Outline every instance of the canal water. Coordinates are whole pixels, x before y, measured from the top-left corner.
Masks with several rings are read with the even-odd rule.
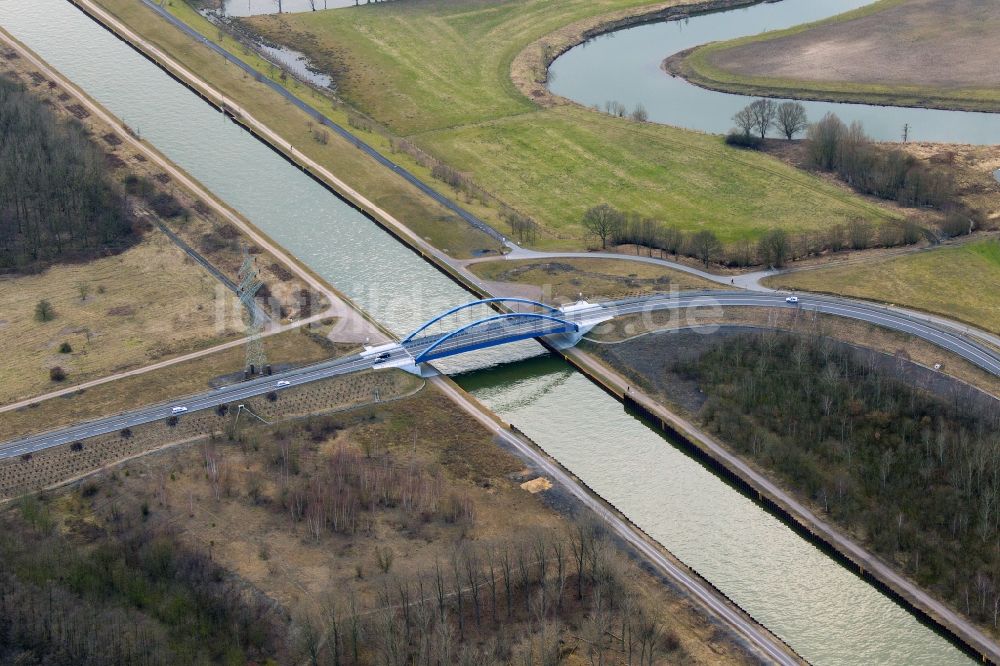
[[[506,419],[510,420],[639,525],[810,660],[818,664],[943,664],[967,662],[962,654],[899,607],[827,557],[634,418],[616,402],[561,361],[543,356],[500,365],[501,358],[538,356],[542,348],[530,342],[471,355],[446,368],[452,372],[483,368],[457,376],[460,383]],[[63,0],[0,0],[0,24],[255,224],[395,332],[405,333],[427,318],[469,298],[468,294],[358,213],[225,118]]]
[[[871,0],[784,0],[732,10],[692,16],[687,19],[635,26],[602,35],[563,54],[550,67],[550,90],[585,105],[603,107],[606,101],[618,101],[631,110],[641,103],[647,110],[651,121],[713,133],[725,133],[733,127],[732,115],[751,101],[749,97],[707,90],[666,74],[660,66],[665,58],[685,49],[707,43],[762,33],[822,19],[869,4]],[[869,135],[878,140],[899,141],[907,124],[909,140],[979,144],[1000,144],[1000,114],[980,113],[822,102],[803,102],[810,119],[817,120],[830,111],[846,122],[860,121]]]

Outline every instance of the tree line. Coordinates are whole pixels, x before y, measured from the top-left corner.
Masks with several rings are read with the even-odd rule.
[[[804,106],[799,102],[787,101],[780,103],[768,98],[761,98],[748,105],[736,113],[733,118],[736,128],[726,135],[727,144],[756,149],[760,147],[771,129],[775,129],[789,141],[808,127],[807,113]]]
[[[107,177],[104,154],[88,137],[83,127],[77,121],[62,121],[46,106],[30,95],[23,85],[0,77],[0,183],[0,271],[23,271],[62,259],[84,257],[124,248],[135,239],[124,195],[115,188]]]
[[[633,245],[637,254],[644,251],[651,257],[655,251],[662,257],[682,255],[697,259],[707,267],[712,261],[737,268],[763,264],[774,267],[782,267],[789,261],[825,251],[859,250],[877,246],[890,247],[918,242],[925,234],[924,229],[913,220],[891,221],[877,227],[865,218],[857,217],[846,222],[831,225],[824,230],[792,234],[781,228],[766,231],[757,239],[744,238],[725,245],[712,230],[685,231],[655,219],[619,210],[607,203],[587,209],[580,222],[588,234],[600,241],[603,250],[610,246]]]
[[[912,385],[892,361],[874,352],[862,352],[816,335],[772,333],[732,336],[694,359],[678,361],[673,371],[696,383],[709,399],[699,414],[713,432],[810,499],[841,524],[864,535],[872,549],[977,621],[997,629],[1000,618],[1000,413],[996,399],[962,387],[935,396]]]

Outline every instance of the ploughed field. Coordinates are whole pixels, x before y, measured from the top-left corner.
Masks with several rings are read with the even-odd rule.
[[[695,69],[694,79],[727,88],[737,84],[787,90],[802,86],[811,93],[827,90],[835,97],[840,93],[898,95],[900,103],[1000,111],[1000,40],[1000,3],[975,0],[884,0],[829,20],[776,33],[727,42],[697,50],[688,61]]]

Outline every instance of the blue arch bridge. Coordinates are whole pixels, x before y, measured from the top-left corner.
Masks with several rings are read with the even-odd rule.
[[[604,307],[583,301],[558,307],[523,298],[488,298],[459,305],[427,321],[399,342],[366,348],[361,356],[371,360],[374,367],[387,368],[396,367],[421,376],[434,373],[424,363],[446,357],[526,339],[541,338],[556,348],[560,349],[574,346],[588,332],[601,323],[612,319],[615,313]],[[459,324],[445,333],[430,331],[451,321],[460,321],[461,315],[474,308],[493,305],[518,306],[518,310],[511,309]]]

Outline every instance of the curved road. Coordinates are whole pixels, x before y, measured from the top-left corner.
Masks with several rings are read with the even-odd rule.
[[[453,260],[452,263],[467,269],[470,265],[492,261],[511,260],[594,259],[608,259],[651,264],[686,273],[727,287],[745,289],[752,292],[773,294],[784,293],[764,286],[759,282],[767,277],[805,270],[817,270],[827,266],[808,266],[795,269],[780,269],[760,270],[736,275],[721,275],[702,270],[682,263],[654,257],[608,252],[559,252],[539,251],[513,246],[512,251],[502,257],[484,257],[467,260]],[[841,303],[849,303],[862,307],[874,308],[903,315],[915,320],[919,320],[972,337],[1000,348],[1000,336],[995,334],[945,317],[911,309],[844,297],[809,295],[810,300],[818,299],[835,300]],[[477,285],[483,283],[478,277],[467,271]],[[926,248],[916,248],[912,252],[928,251]],[[842,261],[829,267],[841,266]]]

